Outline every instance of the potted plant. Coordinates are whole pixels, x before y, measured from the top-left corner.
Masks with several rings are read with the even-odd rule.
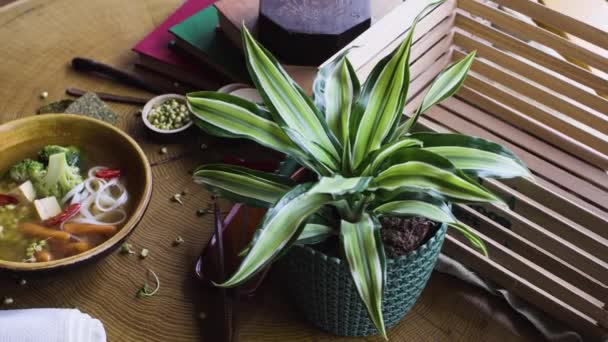
[[[301,311],[317,326],[341,335],[368,335],[376,331],[386,338],[386,328],[401,319],[418,297],[435,264],[448,226],[458,230],[485,254],[484,244],[452,215],[449,203],[500,202],[498,198],[476,181],[476,177],[529,177],[530,173],[520,160],[504,147],[483,139],[456,134],[411,132],[419,116],[432,106],[455,93],[462,84],[474,58],[474,53],[449,67],[437,76],[417,111],[401,122],[409,81],[409,59],[415,22],[403,43],[377,65],[362,86],[344,53],[320,69],[313,86],[314,95],[312,100],[295,84],[272,55],[267,51],[243,27],[243,38],[247,64],[251,76],[264,101],[263,106],[218,92],[197,92],[186,95],[197,125],[208,133],[229,138],[246,138],[287,155],[311,171],[311,181],[299,184],[286,177],[235,166],[212,164],[201,166],[194,173],[195,181],[206,185],[216,193],[236,201],[268,209],[238,269],[219,287],[233,287],[244,283],[279,258],[284,257],[288,285]],[[404,217],[418,217],[437,224],[414,251],[400,257],[387,258],[381,234],[382,223]],[[322,241],[335,247],[332,256],[314,246]]]

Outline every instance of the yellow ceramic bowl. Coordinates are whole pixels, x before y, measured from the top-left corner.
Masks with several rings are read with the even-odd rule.
[[[81,149],[85,163],[85,167],[99,164],[119,167],[126,178],[126,184],[130,197],[127,220],[117,234],[102,244],[84,253],[67,258],[39,263],[12,262],[0,260],[0,269],[20,272],[37,271],[46,271],[70,267],[101,257],[118,246],[133,230],[142,217],[149,203],[152,190],[152,178],[150,165],[143,151],[133,139],[117,128],[101,121],[82,116],[66,114],[44,114],[9,122],[0,126],[0,175],[5,173],[12,165],[26,158],[35,157],[36,153],[46,145],[52,144],[77,146]]]

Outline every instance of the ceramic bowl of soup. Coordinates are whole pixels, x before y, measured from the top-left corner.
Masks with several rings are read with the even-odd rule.
[[[82,116],[67,114],[49,114],[29,117],[0,125],[0,237],[0,271],[39,272],[69,268],[100,258],[119,246],[133,230],[141,219],[149,203],[152,190],[152,178],[150,165],[143,151],[134,140],[118,128],[101,121]]]

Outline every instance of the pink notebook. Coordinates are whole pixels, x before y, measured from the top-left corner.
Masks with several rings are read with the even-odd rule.
[[[171,50],[168,46],[174,37],[168,31],[171,27],[181,22],[196,13],[214,3],[214,0],[187,0],[161,24],[157,27],[133,47],[133,51],[141,55],[143,58],[156,60],[154,71],[170,76],[175,73],[175,69],[179,69],[192,75],[200,75],[202,76],[209,73],[192,59],[183,56]],[[162,64],[166,64],[168,68],[161,70]],[[149,63],[141,63],[145,66],[150,67]],[[172,75],[177,78],[178,75]]]

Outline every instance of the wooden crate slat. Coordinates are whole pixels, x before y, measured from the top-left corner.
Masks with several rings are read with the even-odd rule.
[[[561,256],[565,262],[575,265],[584,273],[595,279],[602,284],[608,284],[608,266],[596,255],[592,255],[590,249],[582,249],[580,241],[582,236],[584,239],[586,236],[574,231],[568,226],[553,227],[544,225],[534,221],[540,215],[526,215],[522,212],[517,212],[499,207],[486,204],[482,204],[478,206],[483,208],[484,213],[491,218],[505,223],[511,231],[520,236],[524,237],[534,243],[539,244],[545,249],[550,252]],[[595,249],[597,255],[606,250],[605,246],[599,246],[602,250]],[[563,235],[574,236],[574,239],[570,239]],[[563,231],[567,232],[564,235],[560,234]]]
[[[568,261],[582,268],[587,273],[593,277],[602,281],[608,284],[608,274],[606,270],[605,264],[599,263],[597,259],[593,258],[586,252],[575,251],[568,247],[568,242],[555,236],[547,235],[548,231],[536,224],[514,213],[502,211],[497,207],[492,210],[498,210],[499,215],[506,216],[514,229],[519,233],[524,235],[535,234],[536,240],[539,243],[549,244],[549,248],[555,253],[567,256]],[[550,226],[557,225],[558,232],[567,236],[575,238],[575,241],[580,240],[581,235],[580,232],[569,224],[555,219],[554,214],[550,211],[539,214],[543,221]],[[606,245],[599,242],[592,236],[583,233],[582,237],[586,243],[597,246],[591,248],[602,258],[606,249]],[[423,91],[422,91],[406,105],[406,112],[411,112],[422,100]],[[432,118],[432,115],[422,116],[420,120],[423,126],[432,130],[445,131],[435,125],[435,128],[426,117]],[[446,112],[438,116],[444,119],[440,122],[446,122],[453,123],[457,121]],[[513,191],[509,191],[509,196],[517,197],[519,202],[523,202],[524,196]],[[471,132],[464,130],[458,132],[467,133]],[[515,206],[519,209],[523,206]],[[453,131],[451,128],[447,131]]]
[[[533,61],[566,77],[581,84],[585,85],[596,91],[604,94],[608,93],[608,83],[599,76],[568,62],[553,56],[529,45],[498,30],[482,24],[460,13],[456,14],[456,27],[460,28],[474,35],[491,42],[495,45],[502,48],[513,52],[518,55]]]
[[[503,121],[508,122],[512,125],[512,122],[526,122],[525,127],[518,127],[526,133],[545,141],[550,144],[603,170],[608,168],[608,156],[601,153],[574,139],[570,135],[566,134],[530,118],[523,113],[516,110],[499,101],[477,91],[467,87],[462,87],[456,96],[488,113],[489,113]]]
[[[586,23],[577,20],[564,13],[559,12],[545,6],[534,1],[526,0],[492,0],[496,3],[521,13],[559,30],[569,33],[604,49],[608,50],[608,32],[602,30]]]
[[[524,38],[537,42],[553,49],[562,55],[579,60],[604,72],[608,72],[608,59],[584,48],[577,44],[566,39],[534,25],[531,25],[511,15],[478,2],[474,0],[458,0],[458,7],[468,12],[473,15],[481,17],[491,22],[502,30]]]
[[[426,7],[436,1],[434,0],[411,0],[402,4],[388,14],[381,20],[381,24],[374,25],[329,59],[329,61],[346,49],[350,49],[348,57],[355,70],[359,69],[366,64],[375,56],[396,41],[403,39],[405,34],[412,24],[417,15]],[[425,15],[424,19],[438,23],[444,18],[452,14],[455,8],[455,0],[449,0]],[[424,34],[424,32],[420,32],[417,34]]]
[[[508,200],[510,208],[514,211],[545,227],[558,227],[567,230],[591,232],[592,234],[585,233],[589,240],[597,241],[599,250],[608,246],[608,233],[605,225],[587,226],[580,225],[576,221],[569,219],[561,214],[547,207],[530,197],[496,180],[490,179],[486,179],[481,182],[492,190],[510,197]],[[602,253],[598,251],[597,256],[602,259],[607,260]],[[577,209],[575,213],[580,215],[584,210]],[[544,187],[540,192],[547,194]],[[534,183],[528,182],[529,186]]]
[[[597,255],[602,259],[607,245],[600,242],[594,237],[587,234],[584,229],[576,228],[570,223],[558,220],[560,216],[546,208],[542,209],[541,204],[528,209],[527,203],[531,203],[526,197],[511,189],[493,186],[492,190],[504,197],[511,197],[510,203],[517,210],[531,209],[531,211],[525,211],[524,216],[539,219],[548,227],[556,227],[558,236],[515,212],[492,205],[487,205],[486,210],[493,215],[505,218],[513,231],[521,236],[525,236],[532,241],[535,241],[554,253],[565,256],[565,260],[578,266],[586,273],[604,283],[608,284],[608,266],[579,248],[573,249],[571,243],[559,236],[563,235],[574,238],[579,244],[582,237],[584,244],[595,246],[591,250],[595,250]],[[443,132],[453,132],[454,130],[437,123],[423,115],[420,119],[421,126],[428,130]],[[422,100],[424,91],[422,91],[406,105],[406,111],[415,109]],[[447,117],[444,122],[453,122],[453,118]],[[601,231],[603,226],[596,228]],[[484,182],[499,182],[492,180]]]
[[[449,122],[448,127],[454,128],[458,125],[457,131],[477,136],[494,141],[507,147],[519,156],[535,174],[538,177],[543,177],[558,186],[565,188],[583,198],[603,207],[608,204],[605,200],[608,195],[606,192],[550,163],[524,150],[508,141],[488,132],[487,130],[463,119],[448,111],[440,107],[436,107],[429,110],[426,114],[427,117],[435,119],[440,122]]]
[[[463,101],[456,97],[443,101],[444,106],[457,113],[470,121],[477,122],[481,122],[487,130],[504,139],[509,141],[523,149],[576,175],[608,191],[608,175],[604,171],[553,146],[532,135],[525,132],[494,116]],[[499,106],[493,106],[494,110]]]
[[[529,129],[529,121],[534,120],[565,134],[599,152],[608,156],[608,139],[603,134],[599,134],[583,127],[578,126],[554,115],[538,106],[526,101],[520,94],[516,95],[499,88],[483,79],[475,73],[471,71],[465,81],[465,85],[472,89],[508,106],[524,114],[513,118],[510,122],[522,129]]]
[[[418,59],[413,58],[411,59],[413,62],[410,67],[410,79],[414,78],[421,74],[428,67],[429,63],[433,63],[443,55],[445,55],[451,44],[452,40],[452,35],[448,35],[443,37],[440,41],[435,44],[422,55],[420,56],[422,50],[426,47],[425,44],[417,46],[416,45],[412,47],[412,53],[416,52]]]
[[[545,86],[565,96],[601,113],[605,116],[608,116],[608,100],[593,93],[591,93],[582,88],[553,75],[528,63],[526,63],[510,55],[483,42],[470,38],[457,30],[454,33],[454,44],[468,51],[476,50],[479,56],[487,59],[497,64],[537,83]]]
[[[435,61],[428,59],[421,59],[415,62],[414,65],[420,63],[424,68],[416,68],[421,72],[418,74],[410,74],[411,80],[408,95],[412,98],[428,85],[449,63],[451,60],[451,54],[447,53]],[[412,108],[413,104],[411,101],[404,107],[404,113],[410,114],[414,111]]]
[[[568,284],[534,264],[482,233],[473,228],[469,227],[470,231],[477,235],[484,241],[493,261],[508,269],[517,270],[517,275],[525,279],[535,286],[541,287],[545,291],[560,299],[566,304],[589,317],[604,326],[608,326],[608,313],[602,309],[603,303]],[[447,231],[453,237],[464,243],[469,243],[461,234],[454,230]]]
[[[608,303],[608,287],[582,272],[572,265],[567,263],[562,259],[542,248],[543,240],[534,243],[528,240],[528,235],[521,236],[513,232],[509,229],[489,218],[482,213],[473,208],[477,206],[454,205],[454,213],[461,221],[474,228],[486,236],[491,236],[493,240],[508,248],[524,258],[543,268],[604,303]],[[495,254],[491,253],[492,259]]]
[[[414,41],[411,52],[410,61],[414,61],[419,58],[424,57],[426,51],[432,48],[436,48],[438,44],[445,44],[444,37],[449,36],[449,45],[445,46],[444,52],[448,51],[452,42],[452,38],[451,34],[454,23],[454,16],[447,17],[443,16],[447,13],[434,12],[421,20],[417,26],[414,35]],[[361,79],[365,79],[371,72],[373,68],[379,61],[397,48],[401,41],[397,39],[391,44],[375,54],[371,60],[367,61],[363,67],[357,70],[357,73]]]
[[[481,275],[485,278],[499,284],[511,292],[538,307],[548,314],[568,324],[579,331],[585,332],[589,338],[598,339],[605,335],[606,331],[598,325],[594,320],[566,304],[560,299],[534,285],[505,267],[493,261],[489,258],[484,257],[466,245],[451,236],[446,236],[443,250],[447,255],[466,264],[474,271]]]
[[[599,241],[593,236],[588,234],[584,231],[577,229],[578,225],[573,224],[561,216],[555,216],[555,213],[545,208],[538,218],[534,218],[535,221],[542,219],[542,225],[551,227],[553,231],[559,231],[560,236],[566,235],[570,238],[577,238],[579,243],[587,250],[591,253],[600,257],[604,254],[607,246]],[[509,145],[507,142],[487,132],[481,128],[467,122],[455,115],[439,107],[434,107],[427,113],[427,117],[436,121],[444,123],[449,128],[457,132],[472,134],[495,141],[505,145]],[[513,151],[522,157],[524,157],[525,152],[511,146]],[[510,195],[515,197],[519,200],[525,200],[524,195],[515,196],[513,191]],[[493,181],[487,181],[487,186],[494,190]]]
[[[591,228],[589,229],[602,236],[608,239],[608,231],[602,227],[608,227],[608,214],[600,209],[578,198],[574,198],[573,195],[540,178],[532,182],[522,178],[510,179],[502,180],[503,183],[507,183],[513,187],[516,186],[520,191],[538,202],[542,202],[551,206],[547,207],[555,211],[563,213],[568,216],[570,220]],[[445,100],[443,104],[448,107],[456,109],[455,111],[465,116],[479,110],[455,98]],[[405,113],[411,113],[421,101],[422,97],[419,95],[407,104]],[[507,136],[512,138],[516,141],[525,141],[524,136],[520,136],[517,131],[509,131]],[[477,121],[487,123],[491,121],[489,117],[485,116],[472,121]],[[551,154],[551,150],[545,145],[541,150]],[[423,121],[426,116],[422,116]]]
[[[558,255],[562,256],[565,261],[579,267],[581,271],[598,280],[603,283],[608,283],[608,274],[606,265],[585,251],[578,248],[571,248],[572,244],[559,236],[549,232],[549,231],[525,217],[543,218],[547,215],[541,212],[524,217],[518,213],[510,210],[505,210],[497,206],[489,205],[483,205],[486,213],[494,218],[506,223],[513,232],[543,246],[547,250]],[[432,120],[421,118],[421,125],[427,129],[442,132],[451,132],[451,130]],[[514,193],[508,192],[509,197]]]
[[[567,117],[565,121],[570,118],[582,123],[589,127],[605,134],[608,134],[608,116],[590,110],[586,110],[580,106],[575,105],[559,96],[551,93],[544,90],[536,84],[533,84],[493,66],[481,59],[477,59],[472,66],[472,70],[488,79],[495,81],[511,89],[520,94],[525,94],[526,97],[531,98],[562,113],[562,115]],[[454,59],[461,59],[466,55],[462,52],[454,50]]]
[[[520,198],[521,200],[517,202],[512,202],[516,209],[526,205],[532,207],[528,209],[538,209],[543,206],[537,203],[540,201],[550,200],[551,207],[546,208],[542,211],[536,212],[534,216],[545,216],[549,217],[548,224],[553,225],[554,221],[550,218],[556,215],[555,209],[561,209],[560,213],[566,213],[570,215],[570,221],[580,223],[587,229],[603,237],[608,239],[608,230],[603,227],[608,227],[608,215],[599,212],[600,209],[593,207],[592,211],[581,205],[580,199],[576,202],[559,194],[556,190],[560,190],[554,184],[546,184],[542,188],[537,182],[547,183],[541,179],[537,179],[536,183],[522,178],[510,180],[503,180],[502,182],[514,183],[518,185],[518,188],[535,191],[526,193],[527,196],[520,192],[510,191],[508,195],[514,199]],[[423,88],[418,83],[410,94],[418,94],[410,100],[405,109],[405,113],[411,113],[418,105],[421,102],[424,91],[419,91]],[[427,129],[445,131],[443,132],[454,131],[443,126],[436,125],[433,127],[426,127]],[[462,106],[458,109],[460,113],[469,113],[478,109]],[[454,106],[462,103],[452,98],[443,103],[449,106]],[[421,122],[429,123],[425,116],[421,116]],[[451,116],[444,121],[452,123]],[[487,123],[486,117],[480,120]],[[533,199],[536,199],[536,204],[528,204],[533,203]],[[591,236],[590,239],[595,240],[596,238]],[[425,81],[430,81],[427,77]],[[488,182],[497,182],[491,180]]]
[[[608,227],[608,214],[604,213],[597,207],[582,206],[580,202],[572,199],[572,195],[561,189],[549,188],[544,180],[539,179],[534,182],[530,182],[518,179],[505,179],[500,182],[538,202],[542,202],[543,205],[552,210],[560,213],[569,219],[585,227],[598,227],[590,229],[602,236],[607,237],[596,230],[607,231],[602,227]]]
[[[526,219],[512,212],[511,215],[507,215],[511,221],[516,223],[512,227],[526,228],[523,231],[518,229],[516,230],[529,238],[535,234],[537,238],[545,247],[554,251],[560,255],[569,263],[576,265],[580,268],[587,270],[591,274],[598,278],[605,278],[607,274],[604,265],[599,264],[591,258],[585,256],[579,252],[567,247],[568,242],[552,234],[548,233],[545,229]],[[450,132],[450,130],[440,124],[421,116],[420,121],[424,129],[445,132]],[[456,258],[474,270],[478,270],[479,263],[470,261],[463,258]],[[504,282],[498,282],[503,286],[513,291],[518,284],[511,284]],[[422,101],[422,96],[412,99],[412,108],[414,108]],[[519,294],[524,298],[529,301],[535,296],[534,292],[529,294]],[[594,333],[605,332],[593,324]],[[490,277],[489,273],[485,271],[478,271],[485,277]],[[499,276],[502,270],[494,268],[493,272],[498,272]],[[588,325],[585,329],[591,329]],[[519,271],[514,268],[513,272]],[[588,332],[591,330],[581,330]],[[446,247],[443,251],[446,252]],[[447,254],[455,256],[449,253]]]
[[[602,236],[606,236],[606,231],[603,227],[608,227],[608,213],[597,207],[568,192],[541,178],[536,178],[535,183],[523,178],[515,178],[513,179],[502,179],[501,182],[529,198],[543,203],[543,206],[566,215],[569,219],[586,227],[592,227],[591,230]],[[427,130],[433,130],[443,132],[455,132],[436,122],[433,124],[423,116],[420,121],[426,123],[422,126]],[[515,203],[515,208],[518,209],[526,202],[521,201]],[[419,99],[413,99],[418,103],[422,100],[421,96]],[[493,182],[493,180],[482,180],[485,181]]]
[[[505,197],[511,198],[510,203],[514,209],[522,211],[523,215],[540,222],[544,227],[551,227],[558,232],[552,231],[559,236],[565,236],[585,247],[585,252],[581,253],[581,249],[575,250],[568,248],[568,242],[555,236],[548,236],[548,231],[535,223],[514,212],[504,210],[496,206],[491,206],[494,214],[507,218],[511,225],[511,229],[516,230],[518,234],[524,236],[532,233],[536,234],[536,242],[550,244],[550,250],[556,253],[566,254],[568,261],[574,262],[577,266],[582,267],[585,272],[608,285],[608,270],[605,264],[592,257],[589,252],[602,259],[608,246],[594,236],[589,234],[586,228],[581,227],[539,204],[530,205],[533,201],[519,193],[504,186],[497,186],[498,182],[494,180],[484,180],[492,190]],[[437,120],[431,114],[420,118],[422,125],[431,130],[446,131],[453,131],[465,133],[470,133],[470,131],[450,128],[441,128],[437,125],[433,126],[430,120]],[[445,111],[438,115],[442,122],[451,124],[462,120]],[[423,91],[406,105],[406,110],[415,108],[422,99]],[[596,226],[595,230],[605,236],[607,235],[603,226]]]

